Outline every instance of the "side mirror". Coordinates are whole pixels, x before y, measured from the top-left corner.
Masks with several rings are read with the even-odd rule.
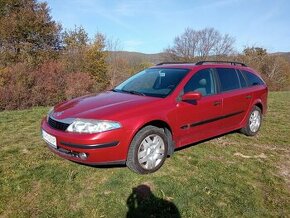
[[[182,101],[187,101],[200,100],[202,96],[203,95],[199,92],[187,92],[189,93],[185,93],[182,97]]]

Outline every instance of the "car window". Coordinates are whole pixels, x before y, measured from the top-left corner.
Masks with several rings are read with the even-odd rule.
[[[242,88],[247,87],[247,84],[245,79],[243,75],[240,71],[237,71],[238,73],[239,80]]]
[[[249,86],[262,85],[264,84],[263,80],[262,80],[257,76],[250,72],[243,70],[242,71],[243,73],[247,79],[248,83]]]
[[[216,68],[217,73],[221,84],[220,91],[223,92],[231,90],[238,89],[240,88],[240,85],[237,73],[235,69],[227,68]]]
[[[190,92],[191,91],[195,91],[199,92],[204,96],[211,95],[216,93],[216,86],[215,84],[213,71],[210,69],[203,69],[194,74],[190,80],[187,83],[184,88],[184,93]]]
[[[114,91],[123,92],[127,92],[133,94],[140,94],[148,96],[157,97],[165,97],[171,93],[177,86],[187,73],[188,73],[189,69],[181,69],[159,68],[151,68],[140,72],[126,80],[115,88]]]

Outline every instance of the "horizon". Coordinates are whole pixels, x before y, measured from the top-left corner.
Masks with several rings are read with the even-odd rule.
[[[265,2],[261,0],[223,0],[217,1],[211,0],[203,1],[199,0],[191,3],[187,3],[183,0],[178,2],[171,0],[167,1],[163,0],[156,2],[152,0],[141,0],[137,1],[129,0],[116,1],[77,0],[67,1],[47,0],[51,15],[53,20],[60,23],[64,29],[72,29],[76,26],[82,26],[91,38],[98,32],[105,34],[109,39],[118,40],[120,43],[120,51],[137,52],[147,54],[155,54],[160,53],[173,44],[174,38],[184,32],[187,27],[197,30],[209,27],[213,27],[222,34],[228,34],[235,38],[235,47],[239,53],[246,47],[250,46],[261,47],[265,48],[270,53],[290,51],[290,28],[285,28],[290,26],[290,16],[288,12],[290,9],[290,2],[285,0],[281,0],[273,2]]]

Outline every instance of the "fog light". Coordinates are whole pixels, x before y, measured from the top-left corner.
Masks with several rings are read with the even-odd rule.
[[[83,159],[83,160],[87,159],[88,155],[85,153],[79,153],[79,158]]]

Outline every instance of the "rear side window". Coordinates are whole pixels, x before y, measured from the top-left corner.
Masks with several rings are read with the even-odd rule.
[[[239,79],[237,73],[235,69],[227,68],[216,68],[217,73],[220,80],[221,85],[220,90],[221,88],[221,92],[229,91],[231,90],[238,89],[240,88],[240,84]]]
[[[238,75],[240,82],[242,88],[247,87],[247,84],[245,79],[243,75],[240,71],[238,71]]]
[[[259,77],[252,73],[244,70],[242,70],[243,73],[247,79],[248,85],[249,86],[262,85],[264,84],[263,79],[262,81]]]

